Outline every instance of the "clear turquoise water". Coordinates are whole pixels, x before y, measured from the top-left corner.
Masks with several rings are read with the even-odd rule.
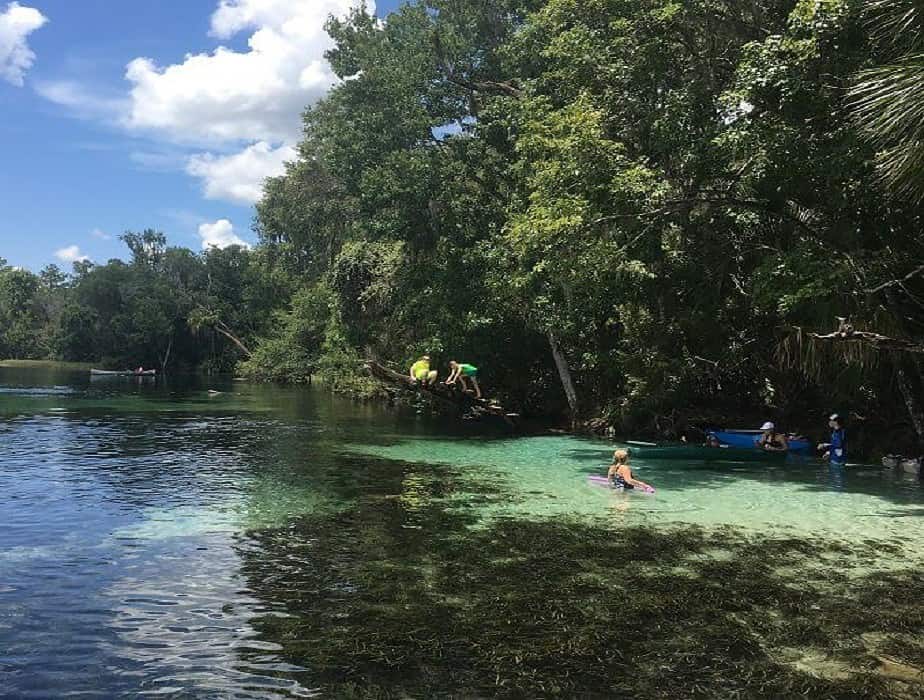
[[[388,656],[455,604],[454,583],[503,560],[465,548],[495,546],[508,524],[538,532],[557,523],[620,535],[636,527],[668,534],[693,525],[721,533],[728,525],[741,535],[864,545],[849,555],[853,574],[916,567],[924,560],[924,493],[918,481],[872,467],[837,470],[812,462],[775,467],[636,462],[638,475],[658,488],[655,496],[619,494],[588,484],[587,475],[603,473],[612,446],[601,441],[561,436],[510,438],[478,434],[478,427],[336,399],[319,389],[283,389],[200,379],[153,383],[124,379],[91,382],[83,374],[0,371],[0,697],[133,697],[151,695],[174,697],[340,697],[368,687],[370,696],[449,696],[460,682],[464,697],[494,696],[503,690],[504,666],[488,671],[468,657],[424,668]],[[524,574],[507,572],[496,579],[504,588],[471,608],[522,595],[532,583]],[[494,655],[539,632],[515,625],[498,635]],[[383,644],[381,630],[394,627],[388,652],[375,656],[360,640]],[[401,591],[436,591],[421,611]],[[535,671],[576,690],[547,663]],[[561,554],[578,558],[578,535]],[[454,635],[470,646],[479,640],[459,630]],[[451,674],[467,668],[464,682]],[[429,633],[438,638],[448,621]],[[557,622],[541,633],[558,634]]]
[[[655,496],[614,492],[588,483],[587,474],[605,475],[612,450],[620,444],[567,436],[548,436],[506,440],[452,439],[436,436],[391,435],[389,445],[350,445],[355,452],[417,463],[441,463],[464,467],[484,478],[495,480],[517,496],[485,507],[484,517],[574,516],[620,522],[662,524],[678,523],[711,526],[731,525],[755,532],[855,540],[872,539],[901,543],[915,550],[924,546],[924,494],[919,479],[896,471],[867,466],[832,467],[807,458],[784,465],[727,464],[633,460],[635,475],[656,487]]]

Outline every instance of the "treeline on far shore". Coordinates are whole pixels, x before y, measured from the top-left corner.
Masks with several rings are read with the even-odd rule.
[[[324,374],[336,389],[367,394],[379,391],[359,370],[360,359],[371,356],[402,370],[423,351],[444,367],[451,358],[477,365],[486,391],[525,413],[579,421],[600,416],[622,434],[676,435],[688,425],[719,423],[747,426],[765,418],[796,431],[822,431],[827,413],[848,415],[855,447],[912,453],[924,442],[924,146],[924,118],[914,97],[924,92],[921,7],[895,0],[868,9],[847,0],[724,2],[712,0],[489,0],[477,3],[433,0],[406,4],[382,23],[362,9],[327,24],[334,45],[327,57],[342,82],[304,114],[304,137],[285,174],[267,181],[256,221],[257,247],[195,252],[171,247],[157,231],[125,234],[129,260],[78,264],[67,276],[51,266],[38,275],[4,266],[0,274],[0,356],[49,357],[124,366],[233,371],[264,380],[303,381],[312,373]]]

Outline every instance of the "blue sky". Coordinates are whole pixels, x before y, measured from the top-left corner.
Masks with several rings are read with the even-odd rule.
[[[154,227],[166,233],[171,244],[199,249],[204,245],[256,240],[250,230],[261,178],[278,172],[298,138],[300,110],[326,92],[332,79],[321,57],[324,49],[323,16],[349,7],[356,0],[19,0],[18,4],[0,0],[0,255],[12,264],[37,270],[53,261],[68,271],[72,260],[86,255],[96,263],[125,254],[117,236],[124,231]],[[381,17],[396,6],[399,0],[379,0],[375,9]]]

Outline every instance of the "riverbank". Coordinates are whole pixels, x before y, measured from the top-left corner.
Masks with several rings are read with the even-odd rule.
[[[707,430],[720,428],[755,429],[768,419],[774,421],[782,430],[807,437],[812,445],[829,441],[830,430],[827,426],[828,409],[816,411],[817,415],[792,413],[788,416],[773,408],[733,412],[713,406],[708,408],[696,407],[679,408],[666,415],[621,416],[598,409],[589,411],[592,417],[570,423],[564,414],[519,415],[515,426],[521,434],[551,433],[625,440],[648,440],[660,442],[677,442],[684,440],[696,444],[704,441]],[[364,372],[348,375],[339,374],[336,380],[327,383],[332,392],[363,402],[379,402],[394,406],[414,407],[418,412],[425,410],[435,415],[449,415],[459,412],[425,392],[416,392],[403,385],[394,384]],[[851,436],[851,456],[854,461],[864,460],[878,465],[885,454],[903,454],[916,456],[913,450],[913,436],[907,434],[896,439],[896,431],[901,431],[901,427],[888,427],[857,417],[848,426]]]
[[[92,363],[69,362],[50,360],[25,360],[10,359],[6,360],[0,360],[0,368],[9,369],[32,369],[62,371],[88,371],[93,367]]]

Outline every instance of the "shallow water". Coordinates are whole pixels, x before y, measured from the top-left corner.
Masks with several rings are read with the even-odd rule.
[[[568,597],[576,609],[542,610],[489,634],[499,617],[477,618],[507,599],[526,607],[545,604],[573,585],[575,567],[589,580],[607,576],[583,545],[604,533],[603,544],[658,541],[667,549],[684,537],[707,539],[648,563],[652,575],[683,568],[689,551],[706,567],[728,555],[754,568],[753,549],[772,539],[793,549],[767,569],[830,585],[831,571],[857,577],[919,571],[924,555],[924,495],[920,482],[872,467],[833,469],[810,461],[777,467],[636,462],[638,475],[658,488],[654,496],[619,494],[588,484],[587,475],[604,471],[611,446],[605,442],[561,436],[511,437],[479,434],[477,426],[350,403],[318,389],[288,389],[201,380],[144,380],[0,369],[0,659],[0,697],[164,695],[170,697],[364,696],[478,696],[588,692],[578,680],[586,652],[575,640],[597,632],[577,592]],[[917,620],[897,614],[877,627],[843,630],[845,640],[861,633],[918,634]],[[531,661],[518,644],[530,639],[561,645],[554,663]],[[786,684],[817,682],[773,661],[767,676]],[[610,691],[658,694],[635,686],[613,670]],[[585,593],[602,611],[617,580]],[[740,605],[756,616],[759,596],[742,586]],[[552,588],[537,601],[527,593],[537,575]],[[720,696],[727,670],[718,670],[706,696]],[[841,634],[833,608],[825,639]],[[816,543],[817,554],[800,553],[800,541]],[[739,549],[723,555],[716,550],[733,539]],[[564,619],[574,626],[569,637],[559,640]],[[832,685],[830,692],[852,697],[850,688]],[[546,612],[554,623],[531,628]],[[495,640],[481,652],[481,634]],[[779,596],[794,587],[781,580]]]
[[[588,474],[605,475],[614,445],[601,441],[561,436],[486,441],[475,438],[453,439],[437,436],[392,436],[389,445],[350,445],[350,450],[391,459],[462,466],[484,477],[492,478],[517,495],[516,499],[485,508],[484,516],[582,516],[594,521],[608,510],[618,513],[620,522],[660,524],[679,523],[713,526],[731,525],[757,533],[902,542],[924,553],[924,516],[924,491],[918,478],[872,466],[832,467],[809,458],[793,458],[786,465],[732,464],[632,460],[635,476],[657,487],[654,497],[639,493],[617,493],[588,482]]]

